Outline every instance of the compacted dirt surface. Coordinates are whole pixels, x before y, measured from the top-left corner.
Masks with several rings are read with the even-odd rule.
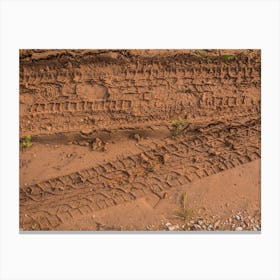
[[[111,230],[164,231],[261,231],[260,167],[261,149],[261,50],[20,50],[20,205],[19,226],[21,231],[54,230],[78,230],[107,231]]]

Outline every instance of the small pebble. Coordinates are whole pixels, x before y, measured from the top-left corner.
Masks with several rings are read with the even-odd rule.
[[[243,231],[243,228],[242,227],[239,227],[235,228],[235,231]]]
[[[217,220],[214,224],[214,228],[216,229],[219,225],[221,221],[219,220]]]
[[[168,227],[169,232],[170,231],[174,231],[179,229],[179,226],[177,225],[172,225]]]

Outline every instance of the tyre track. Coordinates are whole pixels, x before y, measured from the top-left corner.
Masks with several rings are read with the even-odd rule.
[[[260,157],[260,120],[258,119],[234,126],[219,125],[208,130],[208,132],[203,131],[195,136],[188,136],[189,131],[175,139],[166,139],[164,144],[155,143],[153,148],[143,153],[124,158],[114,162],[109,162],[60,177],[51,179],[37,184],[22,188],[20,193],[21,227],[27,229],[56,229],[62,224],[85,215],[89,215],[99,210],[130,201],[152,193],[160,198],[164,197],[164,192],[173,187],[179,186],[251,161]]]
[[[151,102],[134,102],[130,100],[98,101],[93,102],[83,101],[52,102],[48,103],[36,103],[27,107],[28,114],[21,116],[21,137],[29,133],[36,135],[58,133],[76,132],[86,129],[96,130],[109,129],[119,129],[133,127],[137,125],[141,127],[145,127],[172,119],[181,118],[193,122],[203,119],[214,120],[222,120],[226,118],[237,119],[243,118],[244,116],[260,112],[260,102],[247,96],[223,96],[225,97],[203,95],[197,102],[193,102],[184,100],[174,100],[170,102],[161,102],[157,101]]]
[[[38,51],[22,52],[20,68],[20,88],[22,100],[26,107],[20,119],[20,133],[22,137],[28,133],[36,135],[55,133],[63,133],[73,128],[73,131],[85,128],[101,129],[110,126],[114,129],[132,126],[136,123],[142,123],[146,126],[171,118],[180,116],[191,115],[192,120],[204,116],[205,120],[216,112],[216,120],[223,114],[235,116],[247,110],[260,110],[260,97],[259,93],[261,73],[259,51],[253,51],[246,54],[236,53],[237,58],[226,62],[217,52],[213,55],[209,51],[207,63],[200,63],[205,59],[204,55],[190,52],[172,50],[173,54],[164,51],[154,54],[148,51],[136,55],[134,51],[116,50],[90,51],[75,51],[65,50],[48,52]]]

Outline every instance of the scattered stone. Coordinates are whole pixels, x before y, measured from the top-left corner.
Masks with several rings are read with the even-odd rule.
[[[197,224],[201,226],[203,223],[204,222],[200,219],[198,219]]]
[[[168,221],[165,225],[168,230],[171,231],[179,230],[180,229],[179,225],[173,225],[169,222]]]
[[[138,134],[134,134],[133,137],[138,143],[141,139],[141,136]]]
[[[221,221],[219,220],[218,220],[214,223],[214,227],[215,229],[219,227],[217,226],[219,226]]]
[[[208,231],[213,230],[213,227],[210,223],[207,228]]]
[[[239,221],[241,219],[239,215],[237,215],[236,214],[235,219]]]
[[[179,226],[177,225],[172,225],[168,227],[168,230],[171,231],[179,230]]]
[[[235,231],[243,231],[243,228],[242,227],[239,227],[235,228]]]
[[[201,226],[197,224],[195,224],[193,225],[196,230],[200,230],[201,228]]]

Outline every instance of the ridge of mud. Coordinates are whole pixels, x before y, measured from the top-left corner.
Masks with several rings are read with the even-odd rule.
[[[206,49],[196,50],[172,49],[168,50],[160,49],[139,49],[135,50],[119,49],[110,49],[88,50],[79,50],[59,49],[55,50],[31,49],[20,50],[20,58],[22,62],[27,63],[31,61],[33,62],[45,61],[43,62],[61,59],[75,60],[81,62],[85,59],[101,57],[102,59],[115,60],[133,61],[137,59],[163,58],[165,57],[175,59],[186,58],[193,59],[193,61],[200,62],[203,60],[210,62],[209,58],[216,62],[226,59],[222,56],[231,56],[237,59],[258,59],[260,55],[260,51],[244,49],[245,50],[216,50]],[[234,59],[230,59],[231,62]]]

